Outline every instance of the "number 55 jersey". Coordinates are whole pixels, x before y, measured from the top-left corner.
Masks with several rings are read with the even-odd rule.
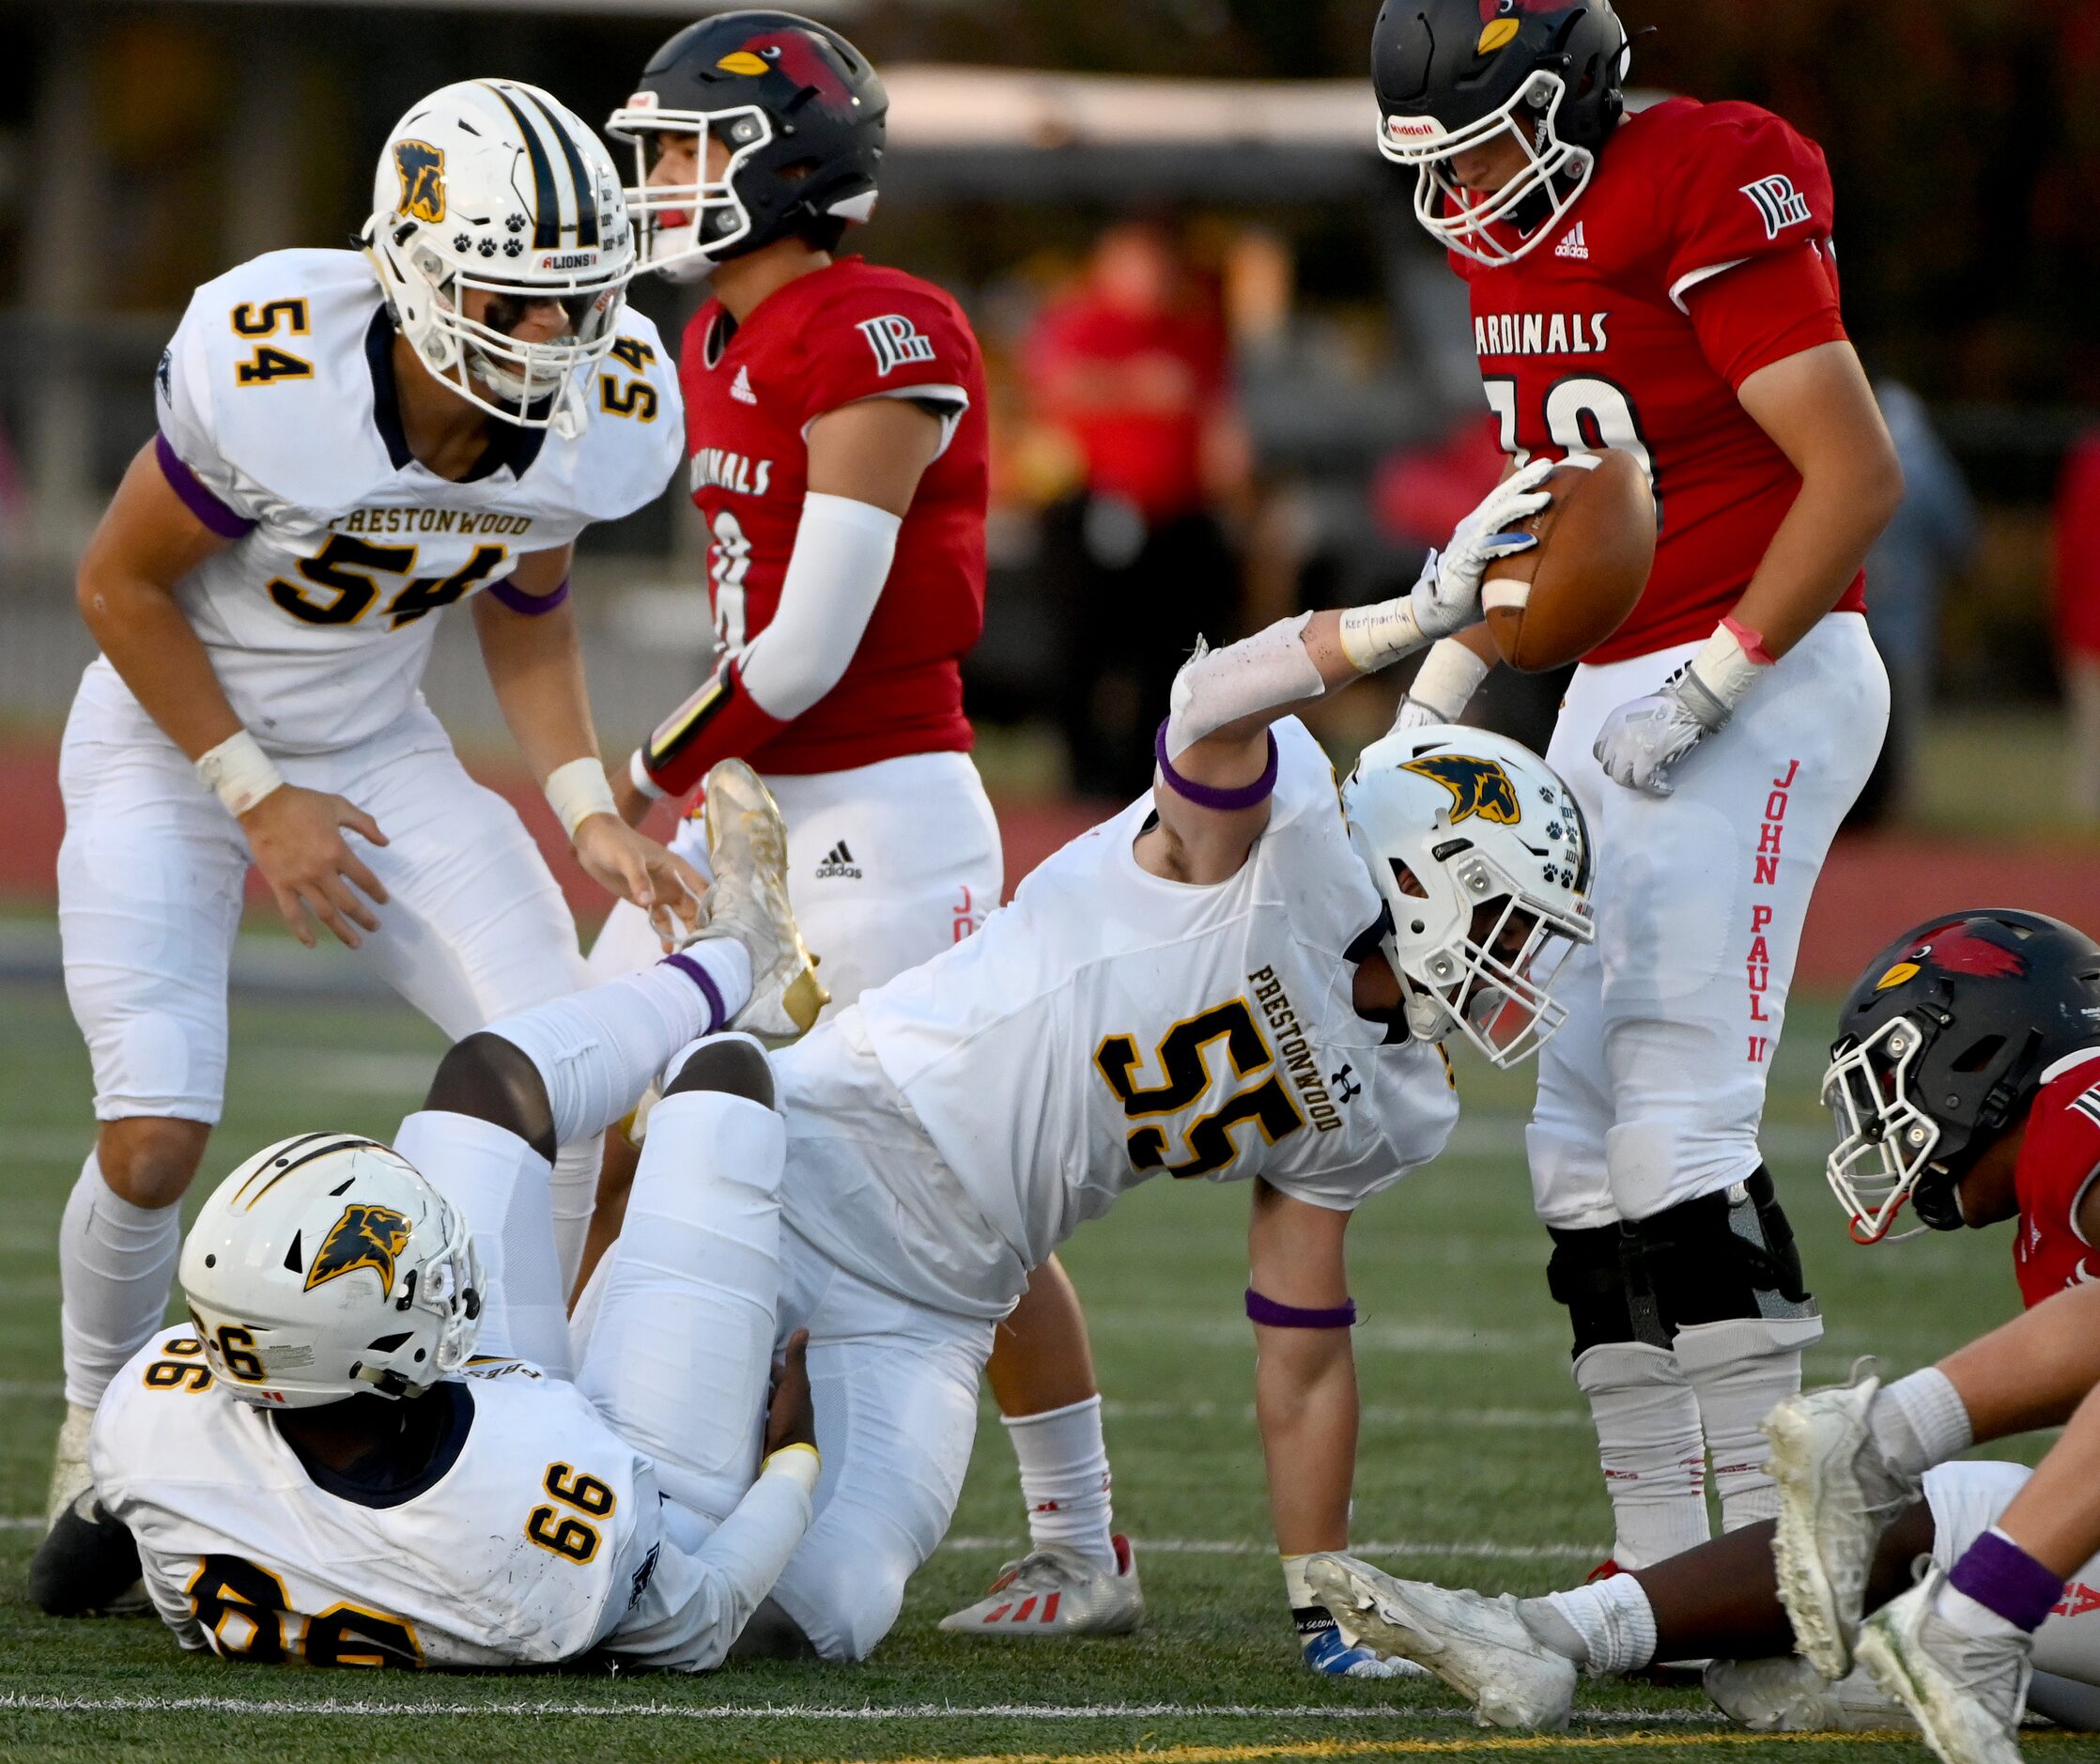
[[[1153,813],[1150,794],[1044,861],[973,937],[880,987],[776,1059],[790,1137],[785,1219],[835,1263],[905,1298],[966,1316],[1001,1316],[1043,1258],[1078,1227],[1150,1177],[1266,1182],[1313,1205],[1346,1213],[1440,1153],[1459,1112],[1448,1067],[1437,1046],[1397,1042],[1352,1009],[1353,952],[1381,922],[1382,901],[1349,840],[1329,760],[1304,725],[1289,718],[1274,725],[1279,762],[1269,823],[1236,875],[1212,887],[1167,881],[1140,868],[1132,847]]]
[[[1800,490],[1800,475],[1738,401],[1738,388],[1763,366],[1844,337],[1832,242],[1833,195],[1823,153],[1779,117],[1750,104],[1673,99],[1629,117],[1609,140],[1589,187],[1543,240],[1515,263],[1490,267],[1454,252],[1450,261],[1469,285],[1475,348],[1489,404],[1500,420],[1504,450],[1517,460],[1611,446],[1628,449],[1649,470],[1660,520],[1656,559],[1646,592],[1620,629],[1585,659],[1598,665],[1704,640],[1739,597]],[[1854,580],[1838,610],[1861,611],[1864,580]]]
[[[612,355],[597,368],[588,426],[576,438],[492,422],[487,447],[462,482],[440,478],[410,455],[393,377],[394,332],[371,267],[356,252],[294,249],[262,255],[197,288],[157,373],[158,464],[174,490],[212,533],[235,541],[185,576],[177,596],[239,720],[268,750],[284,754],[343,750],[392,726],[412,706],[442,609],[484,588],[499,593],[522,554],[563,547],[592,523],[621,518],[657,496],[677,463],[682,415],[675,378],[651,321],[626,307]]]

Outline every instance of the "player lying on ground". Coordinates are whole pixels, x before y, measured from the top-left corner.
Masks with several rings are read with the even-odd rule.
[[[1591,1406],[1622,1568],[1660,1561],[1707,1537],[1707,1459],[1724,1529],[1771,1517],[1777,1507],[1758,1422],[1799,1384],[1801,1354],[1823,1329],[1758,1145],[1760,1121],[1807,907],[1832,838],[1872,769],[1886,729],[1889,688],[1863,620],[1862,559],[1901,500],[1901,469],[1839,311],[1831,181],[1820,149],[1753,104],[1673,98],[1629,115],[1623,89],[1630,44],[1611,0],[1387,0],[1372,39],[1382,153],[1414,174],[1417,216],[1467,284],[1483,386],[1513,465],[1607,445],[1646,463],[1660,519],[1653,568],[1640,603],[1569,682],[1547,757],[1582,802],[1598,846],[1598,936],[1563,977],[1571,1026],[1544,1053],[1527,1144],[1536,1208],[1554,1243],[1547,1277],[1572,1327],[1573,1378]],[[1457,717],[1497,651],[1479,630],[1433,650],[1411,690],[1442,720]]]
[[[686,28],[658,48],[606,132],[634,148],[629,199],[642,267],[674,282],[708,284],[679,347],[692,497],[710,535],[705,581],[721,654],[711,676],[611,778],[623,813],[637,826],[657,797],[689,796],[717,758],[736,754],[759,768],[788,823],[792,901],[806,936],[822,953],[834,1010],[966,936],[1000,899],[1005,874],[997,823],[970,756],[960,665],[983,628],[989,440],[982,357],[963,308],[933,283],[838,252],[876,204],[888,100],[877,72],[837,31],[784,12],[734,10]],[[999,1328],[986,1373],[1018,1457],[1031,1549],[1008,1584],[1041,1596],[1017,1632],[1032,1638],[1126,1632],[1141,1620],[1143,1601],[1130,1546],[1114,1535],[1109,1468],[1085,1324],[1070,1280],[1053,1256]],[[646,915],[624,904],[610,913],[589,959],[600,978],[648,966],[660,952]],[[616,1235],[635,1149],[610,1137],[593,1243]],[[1013,1629],[1026,1597],[1000,1597],[954,1615],[947,1627],[987,1634]],[[704,834],[696,803],[671,847],[704,870]]]
[[[1849,1586],[1849,1617],[1804,1626],[1801,1640],[1848,1632],[1861,1606],[1879,1607],[1907,1590],[1920,1555],[1949,1571],[1997,1524],[2045,1497],[2058,1524],[2081,1510],[2015,1464],[1939,1462],[1971,1442],[2060,1420],[2085,1380],[2100,1375],[2100,1331],[2077,1342],[2055,1295],[2078,1285],[2100,1215],[2091,1184],[2100,1155],[2100,948],[2074,929],[2035,914],[2001,909],[1952,916],[1908,933],[1869,966],[1846,1002],[1825,1086],[1841,1131],[1828,1171],[1861,1242],[1880,1243],[1906,1202],[1942,1230],[2016,1218],[2015,1261],[2027,1303],[2043,1308],[2008,1330],[2015,1349],[1969,1350],[1878,1395],[1870,1384],[1799,1400],[1780,1412],[1810,1415],[1841,1469],[1867,1429],[1901,1474],[1876,1489],[1874,1527],[1841,1538],[1816,1585]],[[1893,1705],[1836,1649],[1797,1659],[1766,1522],[1632,1573],[1522,1602],[1392,1579],[1342,1558],[1314,1569],[1324,1593],[1371,1636],[1437,1670],[1499,1725],[1552,1727],[1567,1721],[1578,1666],[1596,1677],[1675,1659],[1716,1658],[1707,1687],[1729,1714],[1756,1728],[1799,1730],[1886,1725]],[[2036,1708],[2065,1724],[2100,1727],[2100,1594],[2058,1602],[2062,1583],[2041,1607]],[[2015,1377],[2007,1364],[2036,1335],[2077,1346],[2074,1365],[2050,1351]],[[2100,1588],[2098,1539],[2065,1557],[2080,1583]],[[1783,1486],[1804,1460],[1784,1444],[1773,1455]],[[2016,1410],[2009,1393],[2040,1383]]]
[[[701,940],[650,971],[551,1004],[456,1044],[392,1149],[354,1136],[311,1133],[259,1153],[218,1186],[187,1239],[180,1271],[193,1327],[153,1340],[115,1378],[96,1416],[89,1449],[100,1507],[69,1509],[58,1530],[74,1572],[38,1593],[46,1606],[92,1604],[141,1571],[156,1609],[187,1647],[248,1660],[351,1665],[543,1666],[600,1650],[625,1663],[702,1671],[720,1663],[808,1527],[818,1468],[798,1335],[768,1411],[767,1379],[776,1335],[783,1137],[764,1054],[748,1036],[687,1043],[732,1021],[777,1030],[811,975],[786,905],[780,824],[750,772],[722,766],[709,789],[717,863],[712,924]],[[622,1240],[575,1321],[577,1381],[559,1376],[568,1332],[546,1184],[560,1129],[607,1123],[627,1103],[588,1084],[594,1049],[625,1033],[637,1059],[668,1070]],[[569,1058],[529,1058],[519,1041]]]
[[[363,251],[274,251],[200,287],[159,366],[156,439],[134,460],[80,563],[81,608],[102,653],[85,673],[61,750],[67,828],[57,874],[69,998],[93,1060],[98,1131],[60,1227],[62,1325],[68,1408],[50,1490],[54,1515],[81,1490],[87,1420],[106,1384],[160,1325],[181,1237],[178,1207],[221,1110],[226,1054],[225,981],[246,870],[257,867],[298,936],[311,945],[317,920],[453,1037],[585,983],[570,913],[535,844],[512,809],[469,778],[417,689],[444,609],[467,597],[497,701],[591,876],[643,907],[684,898],[691,872],[619,821],[597,758],[567,580],[577,534],[654,498],[676,462],[677,394],[649,321],[623,303],[635,255],[615,170],[587,127],[537,89],[498,80],[445,86],[402,118],[380,157]],[[564,1146],[553,1177],[564,1266],[575,1271],[590,1210],[597,1145]]]

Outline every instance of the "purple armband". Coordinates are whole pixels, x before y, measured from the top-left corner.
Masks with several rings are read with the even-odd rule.
[[[1346,1329],[1355,1326],[1357,1315],[1352,1298],[1338,1307],[1328,1308],[1306,1308],[1284,1305],[1268,1298],[1250,1287],[1245,1292],[1245,1307],[1248,1317],[1258,1324],[1272,1327],[1320,1330]]]
[[[715,983],[702,965],[683,953],[673,953],[664,958],[664,964],[672,967],[693,982],[707,1000],[712,1015],[708,1033],[726,1026],[729,1015],[720,994]]]
[[[487,591],[493,598],[509,611],[526,616],[539,616],[552,611],[562,606],[570,595],[571,580],[565,575],[556,590],[545,596],[531,596],[520,590],[507,578],[492,583]]]
[[[193,516],[211,533],[229,541],[245,537],[258,524],[247,518],[220,500],[180,458],[163,433],[156,432],[155,454],[165,481]]]
[[[1250,785],[1229,789],[1208,786],[1187,779],[1178,773],[1169,761],[1166,743],[1167,721],[1162,720],[1155,737],[1155,756],[1160,772],[1166,784],[1178,795],[1197,806],[1221,812],[1232,812],[1258,807],[1272,795],[1278,776],[1279,753],[1274,731],[1267,731],[1267,763],[1261,776]]]
[[[2016,1627],[2031,1633],[2038,1629],[2062,1596],[2065,1582],[1995,1528],[1981,1535],[1954,1565],[1948,1577],[1952,1586]]]

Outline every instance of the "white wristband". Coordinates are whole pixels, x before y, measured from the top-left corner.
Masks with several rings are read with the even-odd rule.
[[[559,766],[548,776],[543,792],[572,843],[579,823],[593,815],[602,813],[618,817],[617,807],[601,761],[590,755]]]
[[[229,812],[239,819],[286,781],[252,735],[243,728],[193,762],[198,779],[215,793]]]
[[[817,1448],[811,1445],[797,1443],[780,1448],[765,1458],[761,1466],[761,1477],[771,1474],[783,1476],[795,1481],[807,1493],[813,1493],[821,1474],[821,1461]]]
[[[1338,640],[1345,656],[1359,673],[1373,674],[1424,645],[1426,639],[1409,596],[1381,603],[1347,609],[1339,616]]]
[[[1722,623],[1688,665],[1689,681],[1704,692],[1711,704],[1693,708],[1710,729],[1725,724],[1745,697],[1770,670],[1772,663],[1754,661],[1728,622]]]
[[[1408,696],[1444,722],[1456,722],[1491,667],[1462,642],[1452,639],[1440,640],[1429,651],[1409,689]]]

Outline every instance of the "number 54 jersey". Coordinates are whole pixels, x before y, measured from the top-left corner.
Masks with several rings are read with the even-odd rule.
[[[1385,1029],[1354,1013],[1352,955],[1382,920],[1382,900],[1350,843],[1329,760],[1304,725],[1290,718],[1274,725],[1279,763],[1269,824],[1234,877],[1214,886],[1181,885],[1141,870],[1132,848],[1153,811],[1150,794],[1044,861],[973,937],[875,990],[778,1059],[791,1138],[787,1221],[840,1264],[908,1297],[965,1314],[998,1316],[1051,1249],[1135,1184],[1156,1176],[1225,1182],[1261,1178],[1289,1197],[1345,1213],[1441,1153],[1459,1111],[1447,1062],[1434,1044],[1385,1042]],[[867,1060],[878,1063],[888,1105],[868,1082]]]
[[[198,287],[158,369],[158,461],[172,487],[211,531],[234,542],[186,575],[176,591],[239,718],[266,748],[289,754],[332,751],[354,745],[391,725],[413,704],[442,608],[505,580],[524,554],[564,546],[590,524],[620,518],[656,497],[676,467],[682,415],[675,378],[650,320],[625,308],[613,354],[594,368],[588,427],[577,438],[491,421],[489,445],[463,482],[439,477],[412,456],[402,429],[394,372],[394,332],[369,263],[352,251],[292,250],[266,254]]]

